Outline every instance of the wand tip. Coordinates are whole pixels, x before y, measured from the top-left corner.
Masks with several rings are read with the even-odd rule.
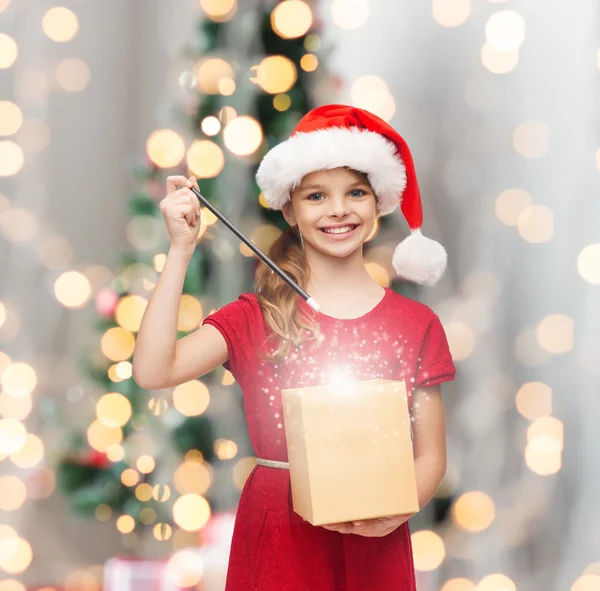
[[[307,301],[307,302],[315,311],[319,312],[321,308],[321,306],[311,297],[309,297]]]

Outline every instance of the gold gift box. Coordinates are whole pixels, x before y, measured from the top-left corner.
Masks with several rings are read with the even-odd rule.
[[[318,525],[412,513],[419,511],[412,443],[410,415],[405,382],[374,378],[373,380],[290,389],[282,389],[282,396],[294,511],[313,525]]]

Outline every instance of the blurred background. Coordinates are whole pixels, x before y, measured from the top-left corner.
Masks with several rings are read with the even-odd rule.
[[[295,0],[75,1],[65,2],[0,0],[0,591],[42,590],[223,589],[232,529],[240,490],[256,462],[247,435],[240,388],[222,366],[200,379],[163,391],[142,391],[131,378],[131,360],[141,316],[165,260],[169,239],[158,207],[169,174],[195,174],[204,195],[264,252],[287,225],[280,213],[269,209],[253,178],[263,153],[286,138],[304,112],[320,104],[342,102],[368,109],[392,124],[412,147],[424,203],[424,232],[447,247],[450,267],[437,288],[418,288],[395,278],[391,262],[394,247],[409,231],[400,213],[381,218],[363,251],[369,273],[381,284],[429,304],[443,321],[458,372],[456,381],[445,385],[449,470],[434,500],[410,521],[419,591],[591,591],[600,589],[600,385],[600,169],[599,126],[600,8],[595,0],[527,2],[520,0]],[[196,329],[206,315],[252,289],[259,258],[204,207],[198,246],[186,278],[179,319],[179,337]]]

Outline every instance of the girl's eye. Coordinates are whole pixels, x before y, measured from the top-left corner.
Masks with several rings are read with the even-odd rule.
[[[308,196],[309,201],[310,200],[312,200],[312,197],[320,195],[322,195],[322,193],[314,193]]]
[[[360,189],[356,189],[356,190],[351,191],[350,195],[358,193],[358,195],[352,195],[358,197],[364,195],[365,193],[364,191]]]

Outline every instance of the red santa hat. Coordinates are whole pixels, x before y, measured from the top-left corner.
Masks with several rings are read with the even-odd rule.
[[[333,104],[318,107],[310,111],[299,121],[290,138],[270,150],[264,157],[257,172],[256,179],[271,209],[281,210],[305,175],[318,170],[348,167],[366,173],[378,199],[381,215],[392,213],[399,205],[412,234],[395,247],[392,263],[398,275],[417,283],[431,286],[438,282],[446,267],[447,253],[441,244],[423,236],[421,229],[423,219],[421,198],[412,156],[404,139],[386,122],[368,111],[350,106]]]

